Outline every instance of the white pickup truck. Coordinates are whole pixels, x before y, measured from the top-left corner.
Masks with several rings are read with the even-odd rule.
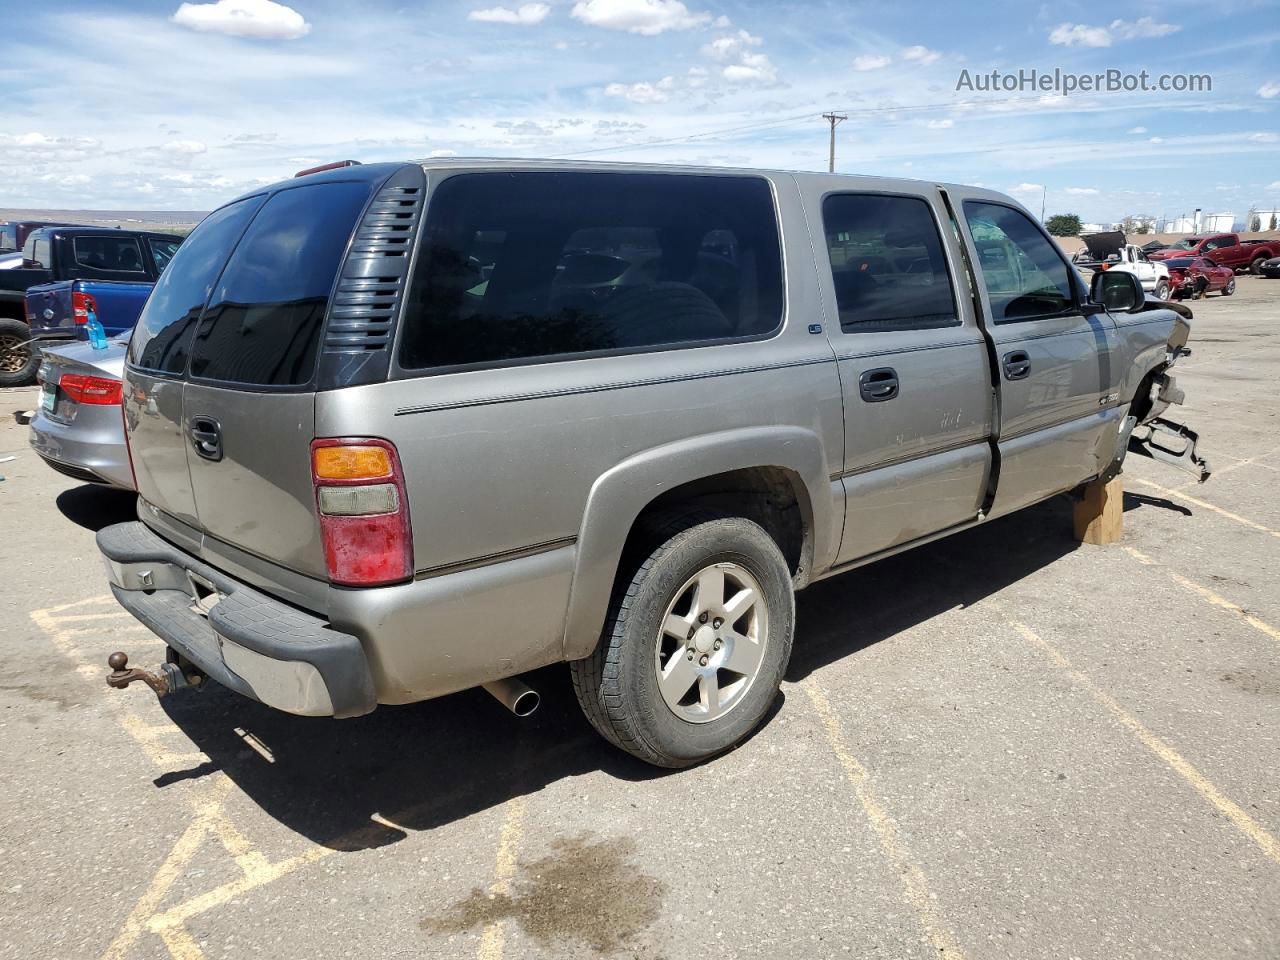
[[[1072,261],[1078,270],[1110,270],[1131,273],[1138,277],[1145,292],[1153,294],[1157,300],[1167,300],[1171,288],[1168,268],[1161,262],[1151,261],[1141,247],[1127,243],[1124,233],[1116,231],[1081,235],[1080,239],[1085,242],[1086,248],[1073,256]]]

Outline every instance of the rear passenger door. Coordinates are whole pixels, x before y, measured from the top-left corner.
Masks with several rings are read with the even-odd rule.
[[[1100,471],[1098,452],[1107,432],[1118,428],[1119,418],[1115,384],[1120,364],[1115,328],[1107,313],[1084,310],[1083,285],[1051,238],[1020,209],[984,196],[963,199],[961,220],[975,258],[980,298],[999,367],[1000,399],[999,447],[1001,468],[992,514],[1006,513],[1072,487]]]
[[[849,190],[823,191],[824,181],[814,181],[805,202],[815,223],[811,232],[824,240],[817,254],[829,321],[828,336],[836,353],[845,407],[845,452],[839,476],[844,489],[845,525],[837,563],[846,563],[976,518],[983,500],[990,463],[989,437],[992,429],[991,383],[985,346],[968,303],[957,294],[960,286],[940,225],[946,221],[936,190],[895,193]]]

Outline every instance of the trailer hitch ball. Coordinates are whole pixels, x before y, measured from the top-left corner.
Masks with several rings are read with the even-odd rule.
[[[124,689],[135,681],[142,681],[160,698],[171,692],[171,684],[169,674],[159,675],[138,668],[128,669],[128,656],[122,652],[114,652],[108,658],[108,665],[112,671],[106,678],[107,685],[116,689]]]

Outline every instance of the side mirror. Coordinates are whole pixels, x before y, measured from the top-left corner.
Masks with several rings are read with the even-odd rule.
[[[1089,301],[1104,308],[1109,312],[1138,313],[1145,307],[1145,293],[1139,279],[1132,273],[1117,271],[1098,271],[1092,276]]]

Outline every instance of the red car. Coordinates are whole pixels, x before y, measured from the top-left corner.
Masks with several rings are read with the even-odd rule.
[[[1208,258],[1183,256],[1165,260],[1164,264],[1169,270],[1170,298],[1179,300],[1188,298],[1197,299],[1212,291],[1220,291],[1224,297],[1234,294],[1236,284],[1234,272],[1231,268],[1218,265]]]

